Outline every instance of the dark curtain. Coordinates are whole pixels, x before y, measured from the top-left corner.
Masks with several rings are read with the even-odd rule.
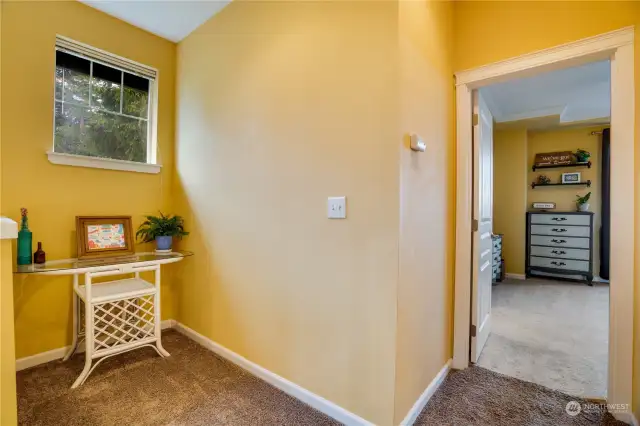
[[[610,129],[608,128],[603,130],[602,140],[601,173],[602,190],[601,205],[601,218],[600,241],[600,277],[609,280],[610,254]]]

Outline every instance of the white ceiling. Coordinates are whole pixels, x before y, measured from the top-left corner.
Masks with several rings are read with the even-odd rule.
[[[558,116],[560,125],[582,122],[610,117],[610,65],[609,61],[589,63],[582,66],[549,72],[521,79],[496,84],[480,89],[483,96],[496,121],[500,123],[539,117]]]
[[[147,31],[174,42],[180,41],[226,6],[231,0],[218,1],[214,0],[203,0],[197,1],[187,0],[81,0],[79,1]]]

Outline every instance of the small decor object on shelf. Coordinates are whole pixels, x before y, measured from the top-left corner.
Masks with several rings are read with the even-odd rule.
[[[540,175],[539,177],[538,175],[537,183],[542,185],[551,183],[551,179],[548,176],[544,175]]]
[[[42,248],[42,242],[38,242],[37,245],[37,249],[33,256],[33,263],[36,264],[42,264],[46,263],[46,255]]]
[[[136,233],[136,236],[141,242],[146,243],[156,241],[156,253],[171,253],[172,247],[173,237],[181,238],[189,234],[184,228],[184,222],[182,216],[172,215],[164,215],[161,211],[159,216],[146,216],[146,220],[141,224]]]
[[[581,182],[581,173],[579,172],[573,172],[571,173],[563,173],[561,183],[565,184],[570,183],[577,183]]]
[[[582,149],[578,149],[574,155],[575,156],[578,163],[584,163],[588,162],[591,156],[590,152],[587,151]]]
[[[535,155],[535,167],[542,166],[556,165],[571,164],[573,161],[573,153],[570,151],[564,151],[563,152],[541,153]]]
[[[589,211],[590,206],[588,202],[590,198],[591,194],[591,192],[590,192],[583,196],[576,195],[576,203],[578,211],[582,212],[586,212]]]
[[[76,226],[78,259],[86,259],[102,257],[123,256],[131,255],[134,253],[133,244],[133,238],[131,220],[131,216],[78,216],[76,219]]]
[[[537,209],[546,210],[551,209],[555,209],[556,207],[556,203],[550,202],[536,202],[532,203],[532,208]]]
[[[32,263],[32,233],[28,227],[28,212],[26,208],[21,208],[21,226],[18,233],[17,248],[17,265],[28,265]]]

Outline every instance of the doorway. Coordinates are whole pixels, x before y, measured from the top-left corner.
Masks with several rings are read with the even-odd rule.
[[[484,267],[487,262],[479,262],[481,246],[471,242],[476,236],[473,219],[479,218],[472,194],[474,185],[481,181],[478,168],[473,169],[472,131],[473,91],[491,84],[602,60],[610,60],[611,80],[611,208],[617,215],[611,226],[611,238],[609,340],[607,386],[607,403],[626,405],[628,411],[614,413],[621,420],[628,420],[631,402],[633,321],[634,207],[632,198],[624,194],[634,193],[634,118],[633,29],[628,28],[468,71],[456,73],[457,145],[456,248],[454,332],[454,368],[468,368],[472,355],[478,355],[478,325],[491,326],[490,313],[483,312],[478,302],[487,296],[478,293],[478,283],[472,281],[475,269]],[[471,336],[475,325],[476,337]],[[475,344],[477,353],[472,352]]]

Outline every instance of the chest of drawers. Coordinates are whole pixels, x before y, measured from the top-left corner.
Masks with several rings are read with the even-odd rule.
[[[593,276],[593,212],[528,212],[526,222],[527,227],[526,238],[526,277],[569,278],[583,278],[588,284],[592,286]]]

